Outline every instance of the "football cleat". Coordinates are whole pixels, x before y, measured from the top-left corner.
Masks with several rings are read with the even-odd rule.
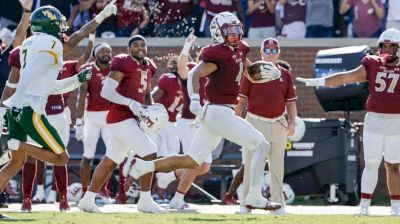
[[[245,204],[248,209],[254,209],[271,210],[276,210],[281,208],[281,205],[277,203],[271,202],[262,196],[263,195],[258,196],[250,193],[246,199]]]
[[[89,213],[102,213],[99,209],[94,202],[88,202],[85,200],[80,200],[78,204],[78,207],[81,211]]]
[[[173,197],[170,202],[170,208],[175,209],[182,210],[190,207],[189,206],[184,200],[179,200],[174,197]]]
[[[70,211],[70,209],[67,198],[61,198],[59,204],[59,208],[60,212],[65,212]]]
[[[224,197],[222,201],[223,205],[235,205],[237,204],[236,199],[234,195],[228,192],[224,195]]]
[[[162,214],[167,212],[167,210],[161,207],[156,203],[152,200],[148,201],[149,200],[141,200],[139,199],[137,206],[138,211],[145,213]]]
[[[240,206],[240,207],[239,211],[236,211],[235,214],[251,214],[251,209],[248,209],[248,208],[244,206]]]
[[[30,197],[26,197],[25,199],[24,197],[21,207],[21,212],[24,213],[30,213],[32,209],[32,202]]]
[[[109,190],[105,189],[103,189],[99,191],[98,194],[98,195],[102,200],[104,204],[113,204],[113,199],[111,199]]]
[[[368,202],[360,202],[359,209],[359,215],[365,216],[369,216],[370,214],[370,203]]]

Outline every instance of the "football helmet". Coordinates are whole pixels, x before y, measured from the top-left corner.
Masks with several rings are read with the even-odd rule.
[[[43,6],[36,9],[32,14],[30,18],[31,31],[34,33],[40,32],[41,33],[45,33],[53,36],[62,41],[63,35],[68,29],[67,22],[66,24],[66,19],[61,13],[58,9],[52,6]]]
[[[243,30],[242,25],[239,19],[233,14],[229,12],[222,12],[218,14],[212,19],[210,26],[210,31],[214,42],[220,44],[228,44],[232,46],[237,46],[242,39],[243,35]],[[238,39],[230,40],[228,40],[228,34],[238,34]]]
[[[399,50],[400,38],[400,31],[396,29],[392,28],[389,28],[382,32],[377,42],[378,47],[381,54],[385,54],[385,56],[387,59],[388,60],[393,60],[400,56]],[[396,50],[395,54],[392,54],[390,55],[385,52],[382,52],[382,44],[385,43],[396,44],[397,49]]]
[[[143,106],[143,107],[140,112],[141,114],[139,121],[139,127],[144,131],[148,133],[152,133],[157,132],[164,127],[167,123],[169,118],[168,115],[167,111],[163,105],[159,103],[155,103],[155,104],[147,106]]]
[[[295,132],[292,136],[288,136],[288,140],[292,142],[297,142],[301,140],[304,136],[306,129],[305,123],[304,120],[297,116],[296,115],[295,122]]]
[[[67,197],[70,202],[79,202],[82,196],[82,184],[77,182],[68,186],[67,193]]]

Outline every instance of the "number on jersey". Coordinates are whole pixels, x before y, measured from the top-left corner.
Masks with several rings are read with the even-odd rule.
[[[398,80],[400,75],[398,74],[388,73],[382,72],[378,72],[376,78],[375,83],[376,81],[375,91],[378,92],[383,92],[385,91],[389,93],[394,93],[394,91],[397,85]]]

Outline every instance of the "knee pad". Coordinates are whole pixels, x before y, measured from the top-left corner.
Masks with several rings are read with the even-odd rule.
[[[9,141],[8,139],[7,145],[8,143],[8,148],[11,150],[17,151],[18,150],[20,145],[20,141],[16,139],[10,139]]]
[[[366,160],[365,165],[365,169],[369,171],[379,170],[380,164],[380,162],[367,162]]]

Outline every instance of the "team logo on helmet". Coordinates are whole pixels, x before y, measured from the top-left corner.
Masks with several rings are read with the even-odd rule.
[[[42,14],[49,18],[51,20],[56,20],[57,18],[53,13],[48,10],[44,10],[43,12],[42,10]]]

